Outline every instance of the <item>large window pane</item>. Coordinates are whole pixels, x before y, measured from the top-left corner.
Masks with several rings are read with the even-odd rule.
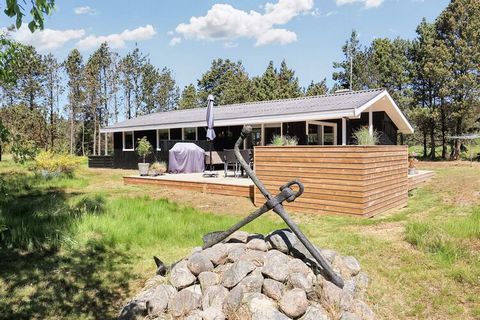
[[[158,140],[169,140],[169,129],[159,129],[158,132]]]
[[[134,149],[134,136],[132,131],[128,131],[130,132],[124,132],[124,141],[123,149],[126,150],[130,150]]]
[[[184,140],[196,140],[196,128],[184,128]]]

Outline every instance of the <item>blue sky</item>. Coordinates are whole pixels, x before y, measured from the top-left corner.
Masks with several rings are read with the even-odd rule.
[[[449,0],[246,0],[242,1],[210,0],[136,0],[95,1],[77,0],[57,0],[57,11],[45,21],[47,30],[31,35],[24,29],[13,36],[18,40],[35,45],[41,53],[52,52],[62,60],[72,48],[78,47],[84,55],[90,54],[99,42],[106,40],[122,55],[133,49],[136,43],[143,52],[148,53],[152,63],[159,67],[166,66],[173,70],[176,80],[181,87],[189,83],[194,83],[209,67],[214,58],[228,58],[242,61],[248,73],[253,76],[263,73],[270,59],[279,65],[283,58],[296,72],[304,87],[312,80],[319,81],[326,77],[331,85],[332,62],[342,58],[341,47],[354,28],[359,32],[361,43],[368,44],[376,37],[394,37],[414,38],[416,27],[424,16],[431,22],[447,5]],[[12,22],[3,17],[2,25],[7,26]]]

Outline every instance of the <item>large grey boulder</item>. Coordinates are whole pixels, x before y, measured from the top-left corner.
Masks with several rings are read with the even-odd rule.
[[[253,239],[248,242],[246,248],[247,246],[247,249],[262,251],[266,252],[269,248],[269,247],[265,241],[265,240],[256,238],[258,239]]]
[[[255,269],[255,265],[249,261],[241,260],[236,262],[226,271],[223,274],[221,282],[223,286],[227,288],[231,288],[236,285],[252,271]]]
[[[330,320],[330,318],[327,312],[324,308],[319,305],[312,305],[307,308],[307,309],[305,313],[299,320]]]
[[[198,275],[198,279],[200,283],[202,290],[204,290],[211,286],[216,285],[217,285],[219,281],[219,277],[217,273],[210,271],[207,271],[203,272]]]
[[[303,315],[306,311],[309,305],[305,291],[297,288],[290,290],[285,292],[279,302],[280,310],[288,316],[292,318],[297,318]]]
[[[230,243],[246,243],[249,237],[250,237],[250,233],[240,230],[235,232],[226,239],[225,242]]]
[[[260,293],[254,293],[246,295],[243,301],[248,309],[250,316],[252,320],[288,320],[289,318],[285,315],[280,312],[277,308],[276,303],[264,295]]]
[[[311,292],[312,292],[315,278],[313,276],[309,276],[301,273],[291,273],[289,276],[288,281],[290,285],[294,288],[298,288],[304,290],[307,294]]]
[[[221,309],[213,308],[214,307],[209,307],[202,312],[202,319],[205,320],[225,320],[226,318],[224,314]]]
[[[291,230],[287,229],[278,230],[271,233],[265,238],[271,245],[275,249],[284,253],[289,253],[290,251],[299,241],[295,234]]]
[[[207,256],[202,253],[195,253],[189,257],[187,264],[188,269],[190,270],[192,274],[196,276],[203,272],[213,270],[214,267],[213,264]]]
[[[212,247],[208,248],[203,251],[203,254],[206,255],[215,266],[223,264],[226,261],[227,257],[227,249],[228,249],[226,245],[222,243],[218,243],[220,244],[217,244]]]
[[[216,286],[212,286],[207,288],[204,292],[202,300],[202,306],[203,310],[207,309],[212,307],[217,309],[222,310],[223,304],[229,292],[225,287],[218,285]]]
[[[189,286],[195,282],[196,278],[191,272],[188,267],[187,265],[187,261],[183,260],[182,260],[173,267],[170,274],[170,282],[174,287],[178,289],[182,289]]]
[[[168,305],[168,301],[175,295],[177,291],[173,286],[169,285],[163,285],[163,284],[153,289],[151,296],[147,299],[146,303],[146,307],[149,315],[150,314],[156,315],[165,313]]]
[[[256,267],[261,267],[264,265],[267,253],[262,251],[247,249],[239,259],[240,260],[246,260],[251,262],[255,264]]]
[[[263,284],[262,290],[263,294],[272,299],[276,301],[280,300],[283,294],[284,288],[285,290],[285,285],[282,283],[272,279],[264,279]]]
[[[228,246],[227,257],[227,261],[232,262],[232,263],[238,261],[243,254],[245,253],[246,249],[246,245],[242,243],[233,243],[231,244],[227,244]]]
[[[265,258],[265,263],[262,269],[262,272],[265,276],[281,282],[283,282],[287,279],[288,275],[288,266],[287,268],[288,257],[280,251],[274,250],[270,250],[267,254]]]
[[[184,317],[188,315],[192,311],[201,308],[201,301],[202,297],[200,294],[196,293],[192,290],[187,289],[183,289],[174,295],[172,299],[169,302],[168,307],[172,315],[176,317]]]

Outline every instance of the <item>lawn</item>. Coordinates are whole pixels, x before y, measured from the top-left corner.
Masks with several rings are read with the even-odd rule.
[[[121,170],[87,169],[85,163],[72,178],[57,178],[49,180],[36,177],[23,166],[15,165],[8,159],[0,164],[0,319],[107,319],[114,318],[122,304],[141,287],[155,271],[152,256],[156,255],[169,262],[179,259],[200,243],[203,234],[228,227],[255,207],[246,199],[207,195],[155,187],[123,186],[122,176],[131,172]],[[320,246],[333,248],[345,255],[355,255],[373,280],[367,298],[381,319],[476,319],[480,317],[480,166],[462,162],[448,163],[436,162],[419,165],[437,171],[434,181],[412,192],[408,207],[371,219],[344,217],[320,217],[302,214],[293,215],[310,238]],[[265,233],[283,226],[280,219],[270,213],[248,227],[248,231]]]

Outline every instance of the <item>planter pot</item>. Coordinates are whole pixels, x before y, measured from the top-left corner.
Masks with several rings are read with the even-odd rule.
[[[417,174],[417,172],[416,168],[408,168],[408,173],[409,175],[413,175]]]
[[[138,163],[139,173],[140,176],[144,176],[148,175],[149,168],[150,164],[148,163]]]

